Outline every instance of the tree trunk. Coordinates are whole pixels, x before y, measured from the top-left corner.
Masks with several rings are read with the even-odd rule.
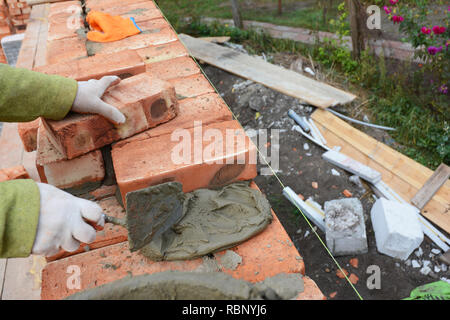
[[[282,0],[278,0],[278,14],[281,15],[282,13]]]
[[[365,49],[364,34],[363,25],[365,24],[360,20],[364,17],[361,14],[363,8],[361,4],[358,0],[347,0],[347,3],[349,10],[350,25],[353,51],[352,49],[352,55],[354,59],[359,59],[362,51]]]
[[[237,0],[231,0],[232,12],[233,16],[234,24],[236,28],[243,29],[243,25],[239,7],[238,2]]]

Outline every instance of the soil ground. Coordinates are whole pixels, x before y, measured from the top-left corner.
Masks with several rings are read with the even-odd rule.
[[[298,100],[208,65],[202,65],[203,70],[246,130],[251,137],[253,130],[268,129],[268,136],[275,133],[274,129],[279,129],[279,170],[277,174],[285,186],[290,186],[295,192],[303,195],[306,199],[311,197],[322,206],[325,201],[344,198],[343,192],[346,188],[356,197],[360,199],[363,205],[368,239],[369,253],[360,255],[337,257],[338,263],[350,273],[355,274],[359,279],[355,287],[364,299],[401,299],[409,296],[411,290],[421,285],[433,282],[443,277],[450,278],[450,271],[433,272],[427,275],[420,273],[420,268],[411,267],[411,260],[415,258],[422,266],[423,260],[430,261],[431,270],[441,265],[430,251],[435,247],[427,237],[421,245],[423,253],[419,258],[414,252],[406,262],[377,253],[374,235],[370,220],[370,210],[374,200],[370,188],[366,185],[358,186],[349,181],[349,174],[325,161],[321,157],[323,150],[290,128],[295,124],[287,115],[289,109],[295,110],[298,114],[308,116],[313,112],[314,108],[303,104]],[[300,213],[282,194],[282,187],[274,175],[262,175],[265,166],[261,162],[258,166],[259,176],[254,180],[266,195],[278,217],[305,261],[307,275],[315,281],[327,297],[334,296],[334,299],[358,299],[357,295],[347,281],[336,276],[338,268]],[[381,289],[369,289],[366,283],[372,273],[367,273],[367,268],[373,265],[379,266],[381,273]],[[379,129],[367,133],[386,143],[391,138]],[[356,269],[349,265],[349,259],[358,257],[359,265]],[[325,241],[325,234],[317,229],[318,235]],[[339,172],[339,177],[331,173],[332,168]],[[312,182],[318,182],[318,189],[312,188]],[[303,147],[308,143],[308,151]]]

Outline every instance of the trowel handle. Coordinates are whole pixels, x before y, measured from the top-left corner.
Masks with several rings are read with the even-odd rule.
[[[109,216],[105,214],[103,214],[105,222],[106,223],[112,223],[112,224],[121,226],[126,228],[127,226],[125,219],[118,218]]]

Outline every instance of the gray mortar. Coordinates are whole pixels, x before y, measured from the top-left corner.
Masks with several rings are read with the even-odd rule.
[[[224,255],[219,258],[218,259],[222,267],[227,269],[234,270],[238,267],[238,265],[242,263],[242,257],[238,254],[233,251],[229,250],[227,250]]]
[[[262,231],[272,220],[270,205],[260,191],[250,188],[247,182],[237,182],[224,187],[218,190],[200,189],[186,194],[185,206],[186,210],[183,218],[162,234],[153,238],[148,244],[141,249],[140,253],[152,260],[158,261],[163,260],[182,260],[198,258],[207,254],[230,248],[246,240]],[[164,186],[169,184],[161,184]]]
[[[102,181],[99,181],[95,182],[87,182],[79,186],[68,188],[63,190],[75,196],[82,196],[94,190],[99,188],[102,184]]]
[[[236,279],[226,274],[219,272],[189,272],[167,271],[159,273],[136,276],[130,276],[101,286],[76,293],[66,298],[68,300],[258,300],[271,298],[276,299],[293,299],[303,290],[303,280],[299,274],[281,274],[254,285],[247,281]],[[280,289],[276,282],[286,285],[289,289]],[[271,285],[277,287],[272,289]]]

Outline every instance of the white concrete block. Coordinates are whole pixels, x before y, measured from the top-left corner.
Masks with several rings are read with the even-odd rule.
[[[342,199],[329,201],[324,203],[325,213],[325,229],[327,246],[335,256],[360,254],[368,252],[366,231],[365,227],[362,204],[357,198],[349,198],[347,199]]]
[[[376,239],[377,248],[379,252],[395,258],[406,260],[413,251],[420,246],[423,240],[423,231],[415,213],[411,206],[394,201],[381,198],[376,201],[371,210],[371,219]]]

